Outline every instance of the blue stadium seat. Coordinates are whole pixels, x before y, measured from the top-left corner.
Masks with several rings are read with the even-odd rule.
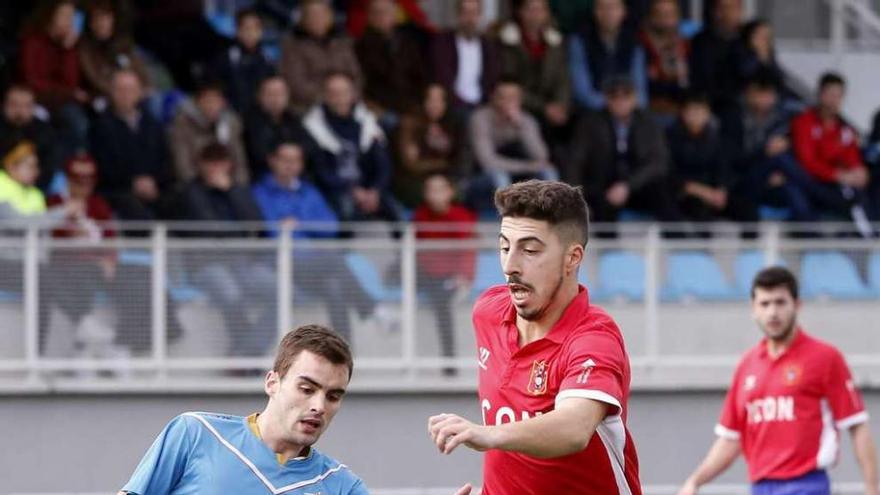
[[[622,298],[633,301],[639,301],[643,299],[645,294],[645,288],[644,284],[646,269],[644,258],[639,254],[626,251],[608,251],[599,256],[599,286],[604,296],[611,298]]]
[[[749,296],[753,280],[757,273],[767,266],[765,253],[759,250],[748,250],[738,254],[734,263],[734,268],[735,288],[739,296]],[[776,264],[782,264],[781,262]]]
[[[860,278],[856,266],[851,258],[842,253],[834,251],[811,251],[805,253],[802,259],[800,276],[803,296],[806,298],[825,297],[840,299],[863,299],[868,298],[872,295]]]
[[[23,301],[22,293],[20,292],[14,291],[0,290],[0,304],[17,304]]]
[[[596,302],[608,300],[608,296],[599,284],[597,284],[595,280],[589,280],[586,267],[581,266],[578,276],[579,283],[587,288],[589,293],[589,299]]]
[[[635,210],[628,209],[624,209],[619,212],[618,216],[618,220],[624,222],[641,222],[652,221],[656,219],[654,216],[649,213],[644,212]]]
[[[478,254],[476,264],[475,273],[472,290],[472,297],[476,298],[487,289],[493,286],[506,283],[506,281],[500,264],[498,251],[483,251]]]
[[[736,291],[730,285],[720,267],[713,256],[707,253],[699,251],[680,251],[671,253],[667,260],[666,283],[661,294],[664,299],[679,300],[687,298],[693,298],[710,301],[730,300],[736,298]]]
[[[777,207],[766,205],[761,205],[758,212],[760,220],[765,221],[785,221],[791,219],[791,209],[784,207]]]
[[[372,261],[362,254],[358,253],[350,253],[346,256],[345,261],[349,268],[364,290],[376,301],[400,301],[402,297],[401,289],[385,287],[383,282],[383,278]]]
[[[870,289],[873,291],[875,296],[880,297],[880,252],[874,252],[869,259],[868,274],[868,281]]]

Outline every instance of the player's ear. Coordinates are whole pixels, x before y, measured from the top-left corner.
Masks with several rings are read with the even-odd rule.
[[[573,243],[568,246],[565,260],[566,262],[566,273],[569,274],[573,273],[576,274],[584,258],[584,247],[578,243]]]
[[[273,397],[277,391],[280,384],[280,377],[278,373],[274,370],[269,370],[266,375],[264,383],[264,389],[268,396]]]

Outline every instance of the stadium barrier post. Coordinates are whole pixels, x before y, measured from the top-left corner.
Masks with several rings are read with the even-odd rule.
[[[402,306],[402,355],[409,379],[414,379],[416,374],[414,366],[415,362],[416,346],[415,338],[417,293],[416,254],[416,233],[414,224],[406,224],[401,246]]]
[[[28,379],[32,381],[38,379],[39,341],[39,250],[39,227],[30,224],[25,233],[25,245],[23,263],[24,321],[25,341],[25,358],[28,370]]]
[[[280,342],[283,337],[291,328],[291,306],[293,302],[293,244],[291,227],[287,222],[281,224],[277,247],[277,325],[278,341]]]
[[[646,263],[645,276],[645,295],[644,299],[645,307],[646,337],[645,351],[648,363],[654,365],[659,359],[659,327],[658,316],[659,262],[660,240],[661,239],[660,228],[658,224],[654,223],[649,226],[647,234],[648,238],[645,247],[646,251],[645,256]]]
[[[167,379],[167,350],[166,315],[167,265],[166,261],[167,249],[167,226],[163,223],[155,223],[152,232],[152,243],[151,247],[153,263],[151,269],[151,329],[152,357],[156,367],[156,374],[159,379]]]

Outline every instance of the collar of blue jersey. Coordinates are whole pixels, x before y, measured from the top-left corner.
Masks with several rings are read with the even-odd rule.
[[[767,337],[763,338],[760,343],[760,356],[763,358],[768,358],[777,360],[788,354],[796,347],[802,344],[807,338],[803,329],[799,324],[795,328],[796,334],[790,345],[780,354],[774,358],[771,357],[767,348]]]
[[[574,329],[579,319],[589,306],[589,296],[588,289],[582,285],[578,285],[578,293],[569,304],[558,321],[553,326],[544,338],[558,344],[562,343],[567,335]],[[515,326],[516,322],[516,310],[512,302],[508,302],[509,308],[502,323]]]

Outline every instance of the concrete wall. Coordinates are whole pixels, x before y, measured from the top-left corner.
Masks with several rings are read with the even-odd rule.
[[[222,396],[155,395],[151,396],[0,396],[0,494],[13,493],[80,492],[109,493],[121,486],[130,474],[143,452],[168,419],[185,410],[204,410],[246,414],[261,408],[264,400],[260,395]],[[432,414],[453,411],[478,419],[479,412],[475,398],[470,394],[392,395],[355,394],[347,398],[344,408],[318,447],[348,464],[374,488],[449,487],[468,481],[480,483],[481,456],[465,449],[445,458],[437,454],[426,434],[426,418]],[[680,482],[698,462],[713,439],[711,432],[722,400],[722,392],[697,392],[689,393],[636,393],[631,400],[630,424],[640,455],[642,477],[645,484],[674,484]],[[848,443],[844,442],[841,465],[834,471],[834,481],[859,481],[858,473]],[[720,481],[738,483],[745,480],[744,465],[740,462]],[[870,392],[866,397],[870,410],[880,410],[880,393]],[[873,431],[880,431],[875,419]]]

